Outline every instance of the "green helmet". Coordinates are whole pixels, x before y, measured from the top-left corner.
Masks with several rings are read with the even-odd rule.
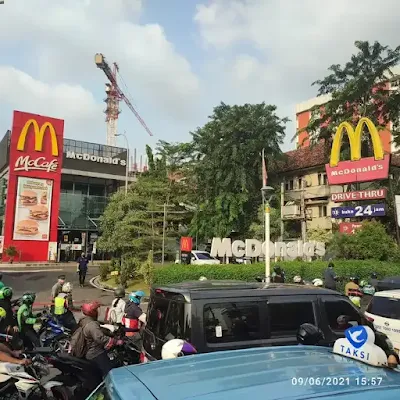
[[[364,287],[364,286],[368,285],[368,281],[364,280],[361,280],[360,284],[359,285],[360,287]]]
[[[25,293],[22,297],[22,302],[23,304],[27,304],[29,305],[33,304],[36,298],[36,294],[34,293]]]
[[[4,286],[6,287],[1,288],[0,291],[0,299],[11,299],[13,295],[13,293],[12,288],[8,287]]]

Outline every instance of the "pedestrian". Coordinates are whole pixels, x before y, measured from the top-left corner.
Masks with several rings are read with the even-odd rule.
[[[84,253],[83,252],[79,258],[78,258],[77,262],[78,264],[77,271],[79,274],[79,283],[81,287],[84,287],[85,281],[86,276],[88,267],[88,260]]]
[[[62,286],[64,285],[66,277],[64,276],[66,275],[59,275],[58,278],[57,282],[53,285],[51,292],[51,297],[53,302],[54,300],[62,290]]]
[[[333,262],[329,262],[328,267],[325,269],[324,274],[324,287],[336,291],[336,281],[338,280],[338,276],[337,276],[335,271],[334,270],[334,266]]]

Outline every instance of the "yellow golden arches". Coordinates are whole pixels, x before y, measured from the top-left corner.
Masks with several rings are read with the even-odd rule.
[[[32,124],[34,132],[35,147],[35,151],[42,151],[43,145],[44,136],[48,128],[50,134],[51,140],[51,149],[53,157],[59,155],[57,139],[55,130],[53,125],[49,122],[44,123],[40,128],[36,120],[30,118],[25,124],[22,130],[19,138],[17,144],[17,150],[22,151],[24,150],[26,139],[29,129]]]
[[[369,118],[364,117],[359,120],[355,130],[351,124],[347,122],[342,122],[339,126],[335,134],[332,145],[330,162],[330,166],[333,167],[337,166],[340,160],[340,151],[342,143],[343,134],[347,133],[350,145],[350,157],[353,162],[361,159],[361,142],[364,124],[366,125],[370,134],[372,142],[374,154],[374,158],[381,161],[384,157],[384,151],[379,133],[374,123]]]

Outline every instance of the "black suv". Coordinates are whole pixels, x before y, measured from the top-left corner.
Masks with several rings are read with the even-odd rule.
[[[338,329],[337,318],[341,315],[349,316],[351,325],[369,325],[364,317],[346,296],[331,290],[304,285],[250,283],[238,281],[208,281],[185,282],[173,285],[152,288],[147,315],[147,326],[143,336],[143,344],[145,355],[149,360],[160,359],[162,346],[166,341],[176,338],[181,338],[193,344],[200,353],[262,346],[285,345],[297,345],[296,334],[300,325],[307,322],[318,325],[326,337],[320,345],[332,345],[337,338],[344,337],[344,332]]]

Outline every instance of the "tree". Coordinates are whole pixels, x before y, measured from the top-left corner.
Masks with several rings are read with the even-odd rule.
[[[250,225],[249,232],[249,237],[263,241],[265,236],[265,223],[264,225],[265,218],[265,214],[263,205],[261,205],[258,210],[257,219]],[[272,242],[277,241],[280,236],[280,221],[281,223],[280,214],[280,209],[275,208],[271,207],[270,210],[270,239]]]
[[[369,117],[378,128],[385,128],[389,122],[393,122],[393,134],[397,142],[400,142],[400,93],[399,89],[391,91],[387,90],[387,80],[392,76],[391,69],[400,62],[400,45],[394,49],[376,42],[372,45],[366,41],[356,41],[355,46],[358,50],[344,66],[335,64],[328,68],[331,72],[324,79],[312,83],[319,86],[318,95],[331,95],[331,99],[322,106],[318,105],[312,109],[312,117],[305,130],[309,133],[311,141],[315,143],[324,138],[329,146],[333,134],[341,122],[348,121],[356,124],[361,117]],[[370,149],[369,142],[369,135],[364,135],[364,140],[366,144],[363,148],[364,153]],[[344,140],[344,150],[348,145]]]
[[[261,152],[264,147],[268,162],[274,162],[281,157],[280,145],[283,142],[286,118],[281,119],[276,114],[276,107],[264,103],[251,105],[233,106],[221,103],[214,111],[205,125],[192,133],[193,152],[196,162],[193,167],[195,179],[197,211],[192,222],[192,232],[197,231],[200,237],[227,236],[234,230],[241,234],[246,234],[257,213],[261,199]]]
[[[179,205],[187,190],[184,183],[175,181],[168,178],[167,173],[165,159],[161,157],[155,157],[149,146],[147,150],[149,162],[149,170],[139,176],[137,182],[129,187],[127,195],[121,190],[113,195],[100,220],[101,237],[98,242],[98,248],[102,250],[115,252],[125,260],[137,258],[144,260],[150,250],[159,258],[162,252],[164,217],[165,213],[166,249],[167,253],[171,253],[178,235],[179,225],[188,224],[188,215]]]

